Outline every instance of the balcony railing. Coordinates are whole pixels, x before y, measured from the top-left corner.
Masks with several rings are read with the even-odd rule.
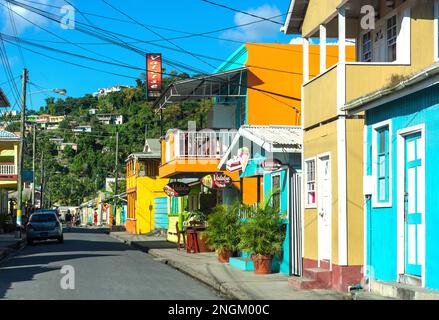
[[[15,164],[0,164],[0,176],[9,176],[16,175],[17,173],[16,167]]]
[[[237,133],[238,132],[228,132],[210,131],[202,132],[178,131],[175,136],[175,158],[197,158],[220,159],[225,153],[231,144]]]

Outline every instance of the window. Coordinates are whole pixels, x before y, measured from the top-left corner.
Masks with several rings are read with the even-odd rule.
[[[368,32],[364,34],[362,38],[362,61],[365,62],[371,62],[372,60],[372,49],[371,32]]]
[[[388,62],[392,62],[396,61],[397,57],[397,18],[395,14],[394,16],[388,19],[387,22],[387,56]]]
[[[313,160],[306,161],[306,202],[307,206],[315,206],[316,204],[316,191],[315,187],[316,185],[315,176],[316,162],[313,158]]]
[[[272,177],[272,189],[274,192],[272,198],[272,207],[277,210],[280,211],[280,175],[276,175]]]
[[[376,161],[377,192],[377,199],[376,199],[378,203],[385,203],[389,202],[390,196],[390,189],[389,191],[390,183],[390,169],[389,136],[389,127],[385,126],[380,128],[376,130],[377,142],[377,157]]]

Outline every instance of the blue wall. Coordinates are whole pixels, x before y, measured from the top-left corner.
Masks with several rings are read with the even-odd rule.
[[[155,203],[155,215],[154,219],[155,225],[155,229],[168,229],[168,198],[166,197],[158,197],[154,199]]]
[[[372,208],[370,201],[366,204],[367,214],[367,256],[368,262],[373,268],[372,278],[385,281],[397,281],[397,182],[397,130],[425,123],[425,137],[426,147],[425,158],[426,197],[425,201],[426,251],[425,263],[426,267],[426,287],[435,289],[439,289],[439,210],[439,184],[437,183],[439,176],[438,166],[439,162],[439,85],[436,85],[369,111],[366,115],[367,135],[367,153],[366,157],[368,174],[371,174],[371,151],[372,125],[392,118],[392,208]]]

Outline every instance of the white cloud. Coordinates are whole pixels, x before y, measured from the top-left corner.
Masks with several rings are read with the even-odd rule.
[[[229,38],[240,41],[257,41],[269,38],[274,37],[279,33],[279,25],[268,21],[264,21],[256,23],[247,26],[239,27],[233,30],[229,30],[223,33],[223,37]],[[256,8],[252,8],[244,11],[254,15],[272,20],[282,23],[282,17],[274,18],[273,17],[282,15],[280,11],[277,7],[266,4]],[[262,20],[242,13],[236,13],[234,19],[235,25],[241,25]]]
[[[11,12],[13,17],[18,35],[20,35],[29,29],[42,30],[32,24],[33,23],[42,27],[46,27],[49,23],[49,20],[46,18],[21,7],[10,4],[10,9],[15,12]],[[8,4],[4,3],[6,5],[1,7],[0,14],[3,24],[1,30],[2,32],[11,35],[15,34],[13,32],[10,15],[6,6]],[[45,6],[41,5],[29,4],[31,6],[51,13],[60,16],[61,14],[58,9]],[[39,0],[39,2],[45,5],[53,5],[62,6],[63,1],[55,0]]]

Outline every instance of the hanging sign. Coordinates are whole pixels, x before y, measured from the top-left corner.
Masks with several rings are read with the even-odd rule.
[[[155,99],[159,97],[161,93],[162,87],[162,54],[147,54],[147,94],[149,99]]]
[[[271,160],[266,160],[262,162],[261,166],[264,170],[269,171],[275,171],[281,169],[282,165],[282,163],[280,160],[276,159],[269,159]]]
[[[231,177],[227,176],[226,174],[220,173],[213,173],[215,174],[208,175],[201,179],[201,184],[210,189],[218,189],[225,188],[232,185],[233,182]]]
[[[173,197],[180,197],[188,195],[190,191],[190,186],[184,183],[180,182],[171,182],[164,187],[164,191],[168,196]]]
[[[238,155],[227,161],[226,166],[227,171],[232,172],[234,172],[240,170],[245,171],[245,169],[248,163],[250,155],[249,149],[245,147],[238,149]]]

